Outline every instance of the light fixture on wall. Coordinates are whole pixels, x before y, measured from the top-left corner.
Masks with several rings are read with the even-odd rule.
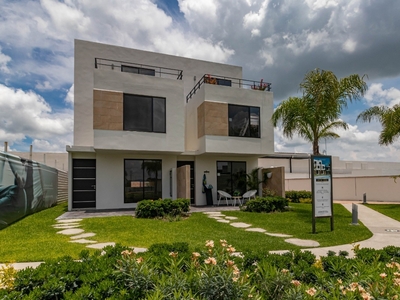
[[[206,174],[210,173],[208,170],[205,170],[204,172],[205,174],[208,173]]]

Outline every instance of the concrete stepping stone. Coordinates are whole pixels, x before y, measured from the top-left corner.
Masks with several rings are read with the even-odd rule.
[[[230,223],[230,221],[228,220],[221,219],[217,219],[217,222],[224,223]]]
[[[246,228],[251,226],[251,224],[249,224],[241,222],[233,222],[235,223],[230,223],[231,226],[238,228]]]
[[[277,233],[273,233],[265,232],[266,235],[277,237],[292,237],[292,235]]]
[[[113,242],[108,242],[104,243],[98,243],[85,246],[88,248],[98,249],[102,249],[107,246],[115,246],[115,243]]]
[[[79,222],[83,220],[81,219],[63,219],[61,220],[57,220],[58,223],[70,223]]]
[[[226,216],[225,219],[231,220],[235,220],[239,218],[231,216]]]
[[[97,234],[93,233],[84,233],[77,235],[69,237],[72,239],[81,239],[95,236]]]
[[[70,235],[74,235],[79,234],[84,232],[84,230],[83,229],[79,229],[76,228],[72,229],[67,229],[60,231],[57,232],[57,234]]]
[[[290,239],[286,239],[285,242],[286,242],[297,245],[297,246],[312,247],[317,247],[321,245],[317,242],[312,240],[305,240],[294,238]]]
[[[220,220],[224,217],[222,216],[209,216],[209,218],[212,218],[218,220]]]
[[[261,228],[249,228],[245,229],[246,231],[257,232],[263,233],[267,231],[266,230]]]
[[[135,253],[142,253],[147,251],[147,248],[133,247],[131,247]]]
[[[69,242],[75,243],[86,244],[97,243],[97,241],[90,240],[84,239],[74,239]]]
[[[77,228],[81,225],[74,225],[72,226],[53,226],[54,228],[59,229],[70,229]]]
[[[79,226],[82,224],[78,223],[58,223],[51,225],[54,227],[59,226],[57,227],[61,227],[65,226],[63,227],[72,226]]]

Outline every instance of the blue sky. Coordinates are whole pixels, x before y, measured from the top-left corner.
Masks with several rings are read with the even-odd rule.
[[[0,0],[1,7],[0,48],[0,150],[6,140],[12,150],[27,151],[32,143],[35,151],[65,151],[65,146],[73,144],[73,43],[75,38],[242,66],[244,78],[271,82],[276,106],[283,100],[291,96],[298,95],[300,83],[307,72],[316,68],[331,70],[340,78],[355,73],[368,75],[367,81],[369,89],[363,100],[350,106],[343,112],[342,119],[349,123],[349,131],[339,131],[340,139],[326,141],[327,153],[348,160],[367,160],[400,161],[400,141],[384,148],[378,145],[378,137],[381,129],[379,123],[355,123],[358,113],[373,105],[392,105],[400,102],[400,20],[398,16],[400,1],[396,0],[284,0],[101,0],[92,1],[87,0]],[[281,128],[275,128],[275,152],[311,152],[311,145],[297,136],[290,140],[283,137]],[[321,141],[320,149],[325,151],[325,141]]]

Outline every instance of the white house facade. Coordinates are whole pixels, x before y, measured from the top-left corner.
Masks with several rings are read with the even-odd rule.
[[[69,177],[69,209],[115,209],[134,208],[140,200],[164,198],[190,198],[192,205],[207,205],[207,200],[204,191],[204,176],[216,204],[218,190],[224,190],[231,193],[238,188],[242,193],[246,188],[242,181],[244,175],[258,166],[258,158],[274,152],[273,127],[270,120],[273,112],[273,95],[268,84],[243,79],[241,67],[174,56],[84,41],[75,40],[74,98],[74,145],[67,146]]]

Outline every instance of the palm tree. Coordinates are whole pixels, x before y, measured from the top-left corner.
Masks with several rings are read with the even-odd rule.
[[[370,122],[374,119],[378,120],[382,126],[382,130],[379,137],[379,145],[388,145],[393,143],[400,135],[400,104],[395,104],[392,108],[385,106],[375,106],[368,109],[359,114],[356,121],[360,120],[364,122]]]
[[[291,97],[281,103],[276,109],[272,116],[272,121],[275,128],[281,122],[284,136],[292,139],[294,134],[297,134],[313,145],[313,154],[319,154],[319,140],[322,138],[337,138],[340,136],[333,131],[338,128],[348,129],[348,124],[339,119],[342,110],[347,107],[348,102],[356,101],[361,99],[367,89],[367,85],[364,80],[365,75],[361,77],[355,74],[339,79],[330,71],[315,69],[306,74],[300,86],[303,93],[303,97]]]

